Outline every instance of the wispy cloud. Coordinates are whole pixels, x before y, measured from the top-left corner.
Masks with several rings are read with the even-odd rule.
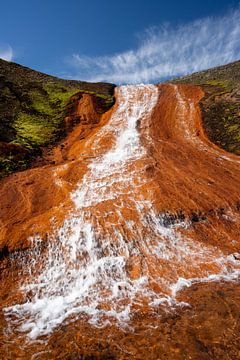
[[[229,12],[224,16],[203,18],[187,24],[178,25],[174,27],[170,24],[146,30],[142,35],[138,46],[134,49],[120,53],[107,56],[92,57],[76,54],[72,55],[68,60],[72,77],[83,80],[94,81],[105,81],[117,83],[125,83],[154,82],[171,77],[190,73],[236,60],[240,58],[240,8]]]
[[[0,58],[5,60],[8,61],[12,61],[13,59],[13,50],[11,46],[6,44],[0,44]]]

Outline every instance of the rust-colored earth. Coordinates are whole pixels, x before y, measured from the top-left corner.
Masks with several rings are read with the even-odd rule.
[[[0,351],[2,359],[240,359],[239,329],[240,289],[238,278],[240,266],[240,203],[239,198],[240,158],[220,149],[209,141],[202,126],[199,102],[204,94],[199,86],[170,85],[117,87],[115,107],[101,116],[97,113],[91,95],[83,95],[76,109],[81,121],[61,144],[45,155],[45,165],[12,175],[1,181],[0,194],[1,297],[0,334]],[[47,279],[49,283],[40,290],[41,274],[49,274],[51,267],[43,258],[51,256],[58,272],[64,260],[57,261],[53,251],[66,254],[66,282],[57,295],[66,297],[65,290],[72,295],[71,288],[77,289],[77,279],[73,278],[73,271],[82,277],[81,266],[89,272],[89,264],[107,258],[125,259],[124,265],[118,265],[125,274],[119,274],[115,263],[102,271],[100,266],[93,274],[94,279],[84,303],[72,302],[71,307],[92,306],[99,317],[98,327],[94,325],[89,312],[73,313],[48,332],[40,329],[37,337],[29,337],[29,331],[21,331],[22,324],[37,321],[35,316],[41,316],[42,312],[25,311],[25,304],[38,304],[39,298],[56,297],[50,281],[59,285],[55,273]],[[75,231],[69,224],[67,230],[62,226],[73,217],[81,228],[78,237],[80,243],[75,260],[68,253],[68,243],[58,246],[58,228],[66,231],[65,238]],[[130,306],[130,319],[120,321],[110,313],[112,309],[118,314]],[[92,241],[97,243],[95,250],[88,237],[86,225],[91,224]],[[21,305],[18,315],[5,310],[17,304]],[[20,287],[31,284],[33,290],[23,291]],[[42,238],[39,247],[30,239]],[[116,284],[118,288],[116,297],[113,288]],[[48,321],[57,319],[58,313]],[[137,281],[147,278],[147,283]],[[57,246],[48,248],[51,242]],[[64,313],[70,309],[64,305]]]

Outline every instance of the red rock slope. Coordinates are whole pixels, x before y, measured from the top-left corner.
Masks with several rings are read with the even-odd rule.
[[[229,154],[213,145],[205,136],[198,104],[203,94],[200,87],[168,84],[159,86],[147,85],[121,87],[116,90],[117,102],[112,110],[97,119],[91,96],[84,96],[78,106],[78,113],[82,120],[64,142],[45,157],[54,163],[16,174],[2,181],[0,218],[1,222],[2,270],[2,325],[4,330],[1,338],[3,353],[16,354],[14,346],[8,343],[14,339],[21,345],[23,359],[30,359],[33,354],[44,360],[46,350],[54,358],[70,359],[73,354],[95,358],[123,359],[127,358],[148,359],[184,359],[187,346],[192,358],[211,358],[212,354],[230,352],[235,356],[239,350],[233,339],[237,339],[236,321],[239,292],[237,281],[240,267],[239,245],[240,240],[239,197],[240,160],[237,156]],[[217,309],[214,321],[231,328],[231,339],[226,335],[225,349],[217,348],[212,324],[207,321],[211,307]],[[232,309],[222,313],[221,303],[212,296],[216,291],[223,292],[227,305],[232,298]],[[59,335],[64,327],[74,340],[66,351],[67,336]],[[211,333],[212,340],[207,341],[199,329],[205,321],[205,333]],[[178,314],[178,326],[185,335],[178,335],[174,315]],[[97,338],[103,350],[96,349]],[[188,336],[191,325],[195,336]],[[56,340],[61,350],[53,349]],[[39,337],[45,341],[41,344],[36,342]],[[222,332],[217,339],[221,342],[223,338]],[[104,329],[100,336],[98,326]],[[122,342],[123,331],[127,339]],[[32,339],[29,345],[25,339]]]

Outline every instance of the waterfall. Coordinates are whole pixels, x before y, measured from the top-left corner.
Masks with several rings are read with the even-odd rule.
[[[110,323],[124,324],[128,322],[134,309],[144,306],[155,306],[160,304],[177,305],[176,294],[184,286],[188,286],[197,281],[209,281],[219,279],[235,278],[238,270],[234,256],[224,256],[221,251],[213,246],[200,244],[187,235],[189,224],[184,220],[171,225],[165,225],[164,214],[157,214],[152,193],[152,182],[146,174],[146,168],[151,159],[140,138],[141,127],[146,125],[158,100],[158,88],[153,85],[140,85],[138,86],[121,86],[117,90],[118,107],[107,124],[101,128],[90,144],[95,155],[89,164],[84,177],[70,196],[74,204],[74,209],[71,214],[64,222],[63,226],[50,236],[42,259],[37,251],[29,265],[30,271],[41,261],[41,266],[36,276],[29,278],[21,289],[27,300],[21,304],[17,304],[5,309],[5,316],[12,318],[19,325],[19,329],[32,339],[48,334],[64,321],[71,321],[82,317],[95,326],[104,326]],[[40,238],[32,239],[39,246]]]

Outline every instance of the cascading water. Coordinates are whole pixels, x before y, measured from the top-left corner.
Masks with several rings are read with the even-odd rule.
[[[146,168],[152,160],[140,141],[139,130],[148,120],[158,100],[158,88],[152,85],[118,87],[117,93],[118,107],[107,124],[98,133],[98,137],[90,144],[96,156],[88,166],[88,170],[78,187],[71,195],[75,208],[71,215],[49,240],[41,270],[35,278],[31,278],[21,289],[29,300],[5,309],[5,315],[13,319],[20,329],[33,339],[49,333],[65,320],[82,316],[87,316],[89,322],[96,326],[103,326],[110,322],[124,323],[129,320],[132,312],[140,306],[152,306],[162,303],[174,304],[177,291],[183,286],[187,286],[196,281],[207,281],[223,278],[234,278],[239,271],[237,262],[232,255],[226,256],[217,248],[195,242],[187,235],[189,223],[181,221],[171,225],[164,224],[164,214],[159,215],[155,209],[152,191],[154,185],[146,174]],[[32,263],[32,269],[38,260],[37,254]],[[32,240],[39,244],[39,238]]]

